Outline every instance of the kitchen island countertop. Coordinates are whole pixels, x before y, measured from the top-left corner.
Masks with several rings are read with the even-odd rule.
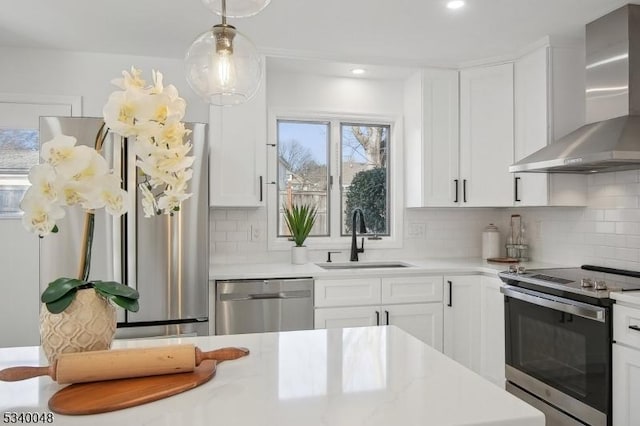
[[[86,416],[53,415],[54,425],[205,425],[214,424],[237,425],[328,425],[332,426],[379,425],[485,425],[544,426],[542,413],[396,327],[389,326],[307,331],[152,340],[115,341],[114,347],[159,346],[180,343],[193,343],[205,351],[226,346],[245,346],[252,352],[248,357],[220,364],[215,378],[202,386],[160,401],[109,413]],[[0,412],[47,412],[47,400],[61,387],[47,376],[20,382],[0,383]],[[47,365],[39,347],[0,349],[0,369],[17,365]]]

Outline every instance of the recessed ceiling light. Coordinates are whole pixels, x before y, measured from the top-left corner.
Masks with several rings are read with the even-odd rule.
[[[352,74],[357,75],[361,75],[365,73],[366,71],[365,69],[359,68],[355,68],[351,70]]]
[[[452,0],[447,3],[447,8],[452,9],[458,9],[464,6],[465,4],[466,3],[462,0]]]

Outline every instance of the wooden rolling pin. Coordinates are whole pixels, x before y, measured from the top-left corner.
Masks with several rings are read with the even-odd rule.
[[[232,360],[248,355],[250,350],[243,348],[234,348],[230,347],[204,352],[191,344],[158,347],[131,349],[120,349],[61,354],[51,366],[35,367],[22,366],[8,368],[0,371],[0,381],[17,381],[47,375],[61,384],[90,382],[126,378],[190,372],[204,360],[214,360],[219,361]]]

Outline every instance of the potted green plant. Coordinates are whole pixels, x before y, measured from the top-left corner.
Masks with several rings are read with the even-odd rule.
[[[303,205],[291,204],[293,205],[284,207],[284,213],[285,221],[290,233],[291,237],[295,244],[292,248],[292,264],[302,264],[307,263],[307,248],[303,243],[309,235],[315,223],[317,212],[317,207],[304,204]]]

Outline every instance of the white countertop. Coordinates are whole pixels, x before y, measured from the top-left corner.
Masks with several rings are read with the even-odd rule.
[[[290,263],[248,264],[211,264],[209,276],[210,280],[246,279],[306,277],[321,278],[339,278],[377,276],[393,276],[404,275],[473,273],[495,275],[499,272],[508,269],[509,263],[491,263],[478,258],[466,259],[389,259],[382,262],[396,261],[412,265],[409,267],[395,268],[327,270],[314,263],[309,263],[302,265],[294,265]],[[538,268],[550,268],[562,266],[576,266],[574,265],[559,265],[537,262],[524,262],[519,264],[529,269]],[[374,261],[361,263],[377,263]]]
[[[624,292],[611,292],[610,295],[611,299],[613,299],[617,301],[631,304],[636,305],[640,308],[640,291],[628,291]]]
[[[245,346],[252,352],[248,357],[219,364],[216,376],[209,382],[199,387],[166,399],[114,412],[87,416],[67,416],[54,414],[54,425],[208,425],[212,424],[284,426],[315,425],[345,426],[368,425],[483,425],[544,426],[544,417],[542,413],[401,330],[393,326],[322,330],[173,339],[116,341],[114,347],[156,346],[180,343],[194,343],[205,351],[227,346]],[[46,377],[18,382],[0,384],[0,412],[47,412],[47,400],[62,387]],[[0,349],[0,368],[19,365],[42,365],[46,362],[38,347]]]

